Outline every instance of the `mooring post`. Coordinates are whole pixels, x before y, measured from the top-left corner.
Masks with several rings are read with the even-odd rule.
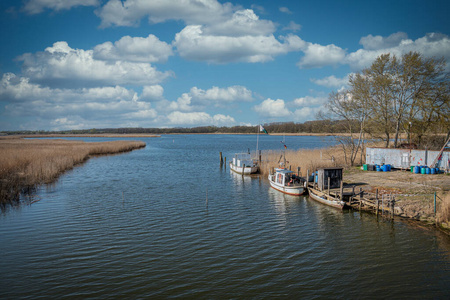
[[[226,169],[226,160],[227,160],[225,156],[224,159],[224,165]]]
[[[220,156],[220,164],[222,167],[223,163],[223,159],[222,152],[219,152]]]
[[[378,189],[376,189],[376,214],[378,217],[379,206],[378,191]]]
[[[360,194],[359,192],[360,196],[360,201],[359,210],[361,210],[362,206],[363,196],[363,192],[361,187],[360,190]]]
[[[392,197],[391,202],[391,217],[393,220],[395,213],[395,197]]]
[[[330,195],[330,177],[328,177],[328,187],[327,185],[328,189],[328,195]]]
[[[300,167],[297,167],[297,175],[300,176]]]
[[[341,201],[343,201],[343,182],[341,179],[340,186],[340,193]]]
[[[308,187],[309,183],[309,169],[307,170],[306,183],[306,187]]]

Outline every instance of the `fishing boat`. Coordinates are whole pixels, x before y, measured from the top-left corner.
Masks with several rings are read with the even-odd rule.
[[[342,192],[339,198],[338,193],[334,192],[330,193],[330,189],[334,189],[341,188],[342,180],[342,176],[343,168],[322,168],[317,170],[313,177],[314,179],[311,185],[308,186],[309,197],[314,200],[327,205],[341,209],[343,209],[346,205],[342,199]]]
[[[314,188],[310,187],[308,187],[308,189],[309,197],[314,200],[319,202],[339,209],[343,209],[346,205],[345,202],[336,197],[331,196],[326,193]]]
[[[259,168],[256,160],[252,159],[250,154],[248,153],[236,153],[231,162],[230,163],[230,169],[235,172],[239,174],[248,175],[258,172]]]
[[[305,185],[306,181],[301,177],[297,175],[292,171],[285,168],[276,168],[274,174],[269,174],[268,179],[272,188],[286,194],[299,196],[305,193],[306,189]]]

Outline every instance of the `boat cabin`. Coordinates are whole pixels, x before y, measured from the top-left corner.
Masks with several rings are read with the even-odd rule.
[[[286,185],[297,184],[301,182],[301,178],[294,173],[293,171],[285,169],[277,168],[274,176],[275,176],[273,181],[278,184],[283,186]]]
[[[340,185],[343,178],[342,173],[343,175],[343,168],[322,168],[317,170],[316,177],[316,182],[319,190],[323,191],[324,190],[328,189],[328,178],[330,178],[330,189],[336,188],[340,188]]]
[[[254,165],[254,162],[249,153],[237,153],[233,158],[232,163],[237,167],[243,167],[244,165],[248,167],[250,167]]]

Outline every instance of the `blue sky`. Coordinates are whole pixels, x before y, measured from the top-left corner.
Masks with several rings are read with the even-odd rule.
[[[329,92],[346,88],[348,75],[369,66],[382,53],[400,54],[415,50],[427,57],[443,57],[450,63],[450,1],[289,1],[285,0],[273,1],[161,0],[34,0],[16,1],[2,0],[0,4],[0,130],[53,130],[130,127],[174,127],[254,125],[259,123],[314,120],[316,114],[327,100]]]

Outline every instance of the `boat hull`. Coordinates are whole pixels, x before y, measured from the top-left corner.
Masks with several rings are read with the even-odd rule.
[[[288,186],[283,186],[276,183],[269,179],[271,187],[276,190],[289,195],[299,196],[304,194],[305,193],[305,189],[304,187],[300,185]]]
[[[309,196],[312,199],[316,201],[339,209],[343,209],[345,206],[345,202],[344,202],[340,200],[332,200],[326,199],[326,198],[321,196],[318,191],[312,188],[308,188]]]
[[[239,167],[235,165],[232,163],[230,163],[230,169],[235,172],[239,174],[248,175],[259,172],[258,171],[258,167],[256,166],[243,167]]]

